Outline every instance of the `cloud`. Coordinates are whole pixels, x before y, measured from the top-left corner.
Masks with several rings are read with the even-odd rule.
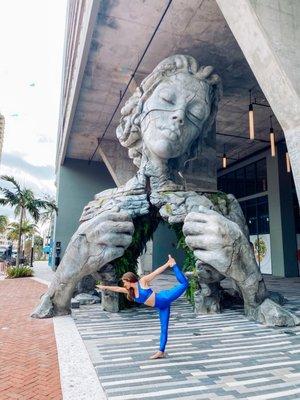
[[[40,134],[39,136],[38,134],[37,142],[40,143],[47,143],[45,144],[53,143],[54,141],[54,139],[45,135]]]
[[[51,166],[38,166],[31,164],[24,160],[20,154],[3,154],[3,161],[1,167],[1,175],[13,176],[22,187],[26,187],[32,189],[36,197],[45,198],[46,195],[55,198],[56,189],[54,185],[54,168]],[[11,220],[15,220],[14,213],[14,209],[9,206],[0,206],[0,215],[7,215]],[[0,187],[12,188],[11,184],[0,179]],[[0,197],[2,197],[2,193],[0,191]]]
[[[34,177],[45,180],[53,180],[55,174],[54,167],[50,165],[44,166],[37,166],[29,163],[20,156],[15,154],[7,153],[2,154],[2,165],[8,167],[12,167],[20,170],[34,176]]]
[[[14,209],[8,206],[0,206],[0,215],[4,215],[8,217],[11,221],[16,219],[14,213]]]

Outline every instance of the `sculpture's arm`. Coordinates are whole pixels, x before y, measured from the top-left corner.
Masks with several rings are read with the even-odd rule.
[[[95,286],[101,290],[107,290],[115,292],[123,293],[127,294],[128,292],[129,291],[125,288],[124,288],[117,286],[112,286],[100,285]]]

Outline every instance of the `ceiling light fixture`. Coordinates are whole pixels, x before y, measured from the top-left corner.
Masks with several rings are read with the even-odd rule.
[[[288,173],[292,172],[291,171],[291,167],[290,160],[288,152],[286,152],[286,168]]]
[[[222,160],[223,168],[225,169],[227,166],[227,160],[225,150],[225,143],[224,146],[224,151]]]
[[[254,129],[254,119],[253,106],[252,102],[251,89],[249,91],[250,100],[249,105],[249,136],[250,140],[254,140],[255,136]]]
[[[276,156],[275,145],[275,136],[272,124],[272,115],[270,115],[270,136],[271,152],[271,156],[274,157]]]

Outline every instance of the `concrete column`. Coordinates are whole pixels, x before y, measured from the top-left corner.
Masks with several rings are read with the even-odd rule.
[[[132,161],[128,155],[128,150],[122,146],[117,140],[103,140],[98,150],[101,157],[115,182],[118,187],[125,184],[127,181],[133,177],[137,170]]]
[[[288,277],[293,277],[298,276],[297,251],[297,247],[293,209],[292,188],[292,180],[291,173],[286,172],[286,161],[285,157],[286,151],[286,147],[284,143],[279,143],[276,148],[276,157],[271,157],[271,154],[267,155],[268,198],[270,226],[271,249],[272,271],[273,276]]]
[[[300,40],[300,1],[296,0],[216,0],[228,24],[243,52],[255,76],[282,128],[284,132],[291,161],[298,198],[300,201],[300,86],[299,82],[300,60],[299,44]]]
[[[65,250],[71,237],[78,227],[78,222],[84,207],[87,203],[93,199],[94,195],[106,189],[115,187],[114,182],[104,163],[94,162],[90,164],[85,160],[70,159],[66,158],[64,165],[60,166],[58,178],[57,202],[59,211],[56,220],[54,231],[54,246],[57,241],[61,242],[61,258]],[[55,258],[55,254],[53,254],[53,259]]]

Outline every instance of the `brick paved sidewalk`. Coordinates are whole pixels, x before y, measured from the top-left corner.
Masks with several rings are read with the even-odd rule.
[[[0,280],[0,400],[14,399],[25,400],[33,399],[40,400],[48,399],[58,400],[62,399],[57,353],[52,319],[40,320],[33,319],[29,316],[40,296],[46,290],[46,286],[29,278],[21,278],[9,280]]]

